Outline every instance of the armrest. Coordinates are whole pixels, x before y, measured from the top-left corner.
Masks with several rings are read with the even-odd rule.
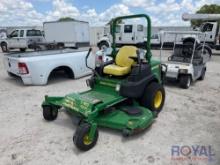
[[[100,66],[95,68],[96,72],[101,76],[103,76],[103,71],[105,66],[109,65],[114,63],[114,60],[110,60],[110,61],[105,62],[100,65]]]
[[[106,66],[114,63],[114,60],[110,60],[101,64],[101,67],[105,67]]]

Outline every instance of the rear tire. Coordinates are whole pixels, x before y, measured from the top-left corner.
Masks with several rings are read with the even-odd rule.
[[[1,42],[1,46],[2,52],[8,52],[8,50],[7,43],[3,42],[2,44]]]
[[[152,111],[155,115],[156,116],[160,113],[163,107],[165,99],[165,91],[163,85],[160,84],[156,82],[152,82],[145,88],[143,97],[142,97],[141,101],[141,105],[142,105]]]
[[[98,139],[98,131],[96,128],[94,138],[92,140],[88,139],[90,128],[90,125],[87,123],[82,123],[77,129],[73,137],[73,141],[77,148],[83,151],[87,151],[95,146],[96,143]]]
[[[186,89],[188,89],[190,87],[191,83],[191,76],[189,75],[181,75],[180,78],[180,87]]]
[[[20,50],[21,52],[25,52],[26,50],[26,48],[20,48]]]
[[[43,106],[43,115],[44,119],[48,121],[52,121],[56,119],[58,114],[58,108],[53,106]]]
[[[207,69],[203,68],[201,75],[198,80],[204,80],[205,76],[206,70]]]

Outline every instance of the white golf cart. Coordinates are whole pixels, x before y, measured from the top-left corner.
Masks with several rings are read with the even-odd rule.
[[[163,64],[163,73],[165,80],[174,79],[178,81],[179,81],[181,87],[185,89],[189,88],[192,82],[193,82],[199,79],[202,80],[204,79],[206,70],[206,60],[204,60],[203,50],[204,48],[205,42],[201,43],[197,40],[197,36],[202,34],[198,32],[191,33],[193,32],[164,32],[167,33],[171,34],[169,33],[175,34],[175,39],[173,48],[172,55],[168,57],[168,61],[167,62]],[[177,42],[178,35],[184,36],[183,35],[183,34],[188,35],[192,38],[190,42],[186,39],[190,37],[183,38]],[[161,56],[163,56],[162,54],[163,48],[163,44],[162,42],[161,49]],[[202,43],[203,48],[201,52],[201,49],[197,49],[199,46],[200,48]],[[192,42],[192,39],[194,39],[194,42]]]

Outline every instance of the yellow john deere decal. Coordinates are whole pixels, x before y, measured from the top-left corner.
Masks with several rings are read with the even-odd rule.
[[[79,110],[76,106],[75,99],[67,97],[64,102],[65,103],[63,103],[65,107],[73,109],[77,111],[79,111]]]

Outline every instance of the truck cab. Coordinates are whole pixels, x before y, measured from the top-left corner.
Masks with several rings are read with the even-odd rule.
[[[6,52],[10,50],[11,49],[20,49],[20,51],[25,51],[28,47],[29,49],[29,45],[36,42],[42,42],[44,38],[41,31],[40,30],[32,29],[16,29],[10,33],[7,37],[8,38],[0,40],[0,44],[3,52]]]
[[[118,46],[129,45],[136,44],[142,42],[146,37],[146,29],[143,25],[139,24],[118,24],[116,28],[116,45]],[[101,49],[104,47],[110,47],[112,40],[112,39],[110,35],[110,30],[105,30],[105,36],[100,39],[97,45]]]
[[[211,45],[213,46],[217,43],[217,39],[219,34],[219,26],[217,22],[206,22],[202,24],[201,23],[200,30],[201,32],[205,32],[206,36],[206,42]],[[201,35],[200,34],[199,39],[202,41],[204,41],[204,37]]]

